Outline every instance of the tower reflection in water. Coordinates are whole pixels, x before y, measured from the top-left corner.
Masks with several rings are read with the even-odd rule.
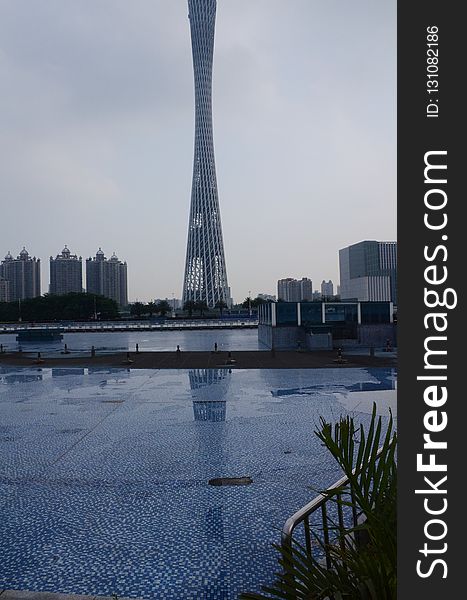
[[[190,387],[193,399],[193,408],[195,421],[200,421],[221,422],[226,420],[226,396],[228,387],[230,371],[229,369],[195,369],[189,371],[189,375]]]
[[[202,598],[227,598],[229,563],[229,555],[224,544],[226,534],[224,516],[224,503],[208,485],[208,481],[213,478],[223,477],[232,473],[226,471],[229,463],[226,457],[227,427],[226,419],[227,393],[229,388],[231,369],[195,369],[188,372],[193,405],[194,419],[199,424],[195,427],[198,444],[198,456],[207,458],[202,460],[206,486],[206,492],[198,506],[199,513],[205,515],[201,541],[205,546],[205,558],[210,570],[209,582],[203,591]]]

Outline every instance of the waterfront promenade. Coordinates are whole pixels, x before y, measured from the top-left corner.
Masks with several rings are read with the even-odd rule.
[[[187,351],[175,352],[159,351],[157,352],[119,352],[91,357],[90,355],[69,355],[53,357],[45,357],[39,362],[34,354],[5,353],[0,356],[0,366],[12,366],[25,367],[38,366],[56,368],[78,368],[95,367],[120,368],[125,365],[134,369],[195,369],[218,368],[247,369],[308,369],[345,367],[349,368],[382,367],[396,367],[396,354],[392,352],[380,352],[373,356],[365,354],[344,353],[340,362],[335,351],[311,352],[287,351],[241,351],[229,352]]]

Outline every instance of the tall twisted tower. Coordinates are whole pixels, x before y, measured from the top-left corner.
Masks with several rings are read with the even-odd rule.
[[[216,9],[217,0],[188,0],[191,34],[195,92],[195,135],[193,175],[183,295],[183,302],[192,301],[204,301],[210,307],[215,307],[218,302],[223,301],[228,304],[230,299],[225,262],[215,166],[212,118],[212,75]]]

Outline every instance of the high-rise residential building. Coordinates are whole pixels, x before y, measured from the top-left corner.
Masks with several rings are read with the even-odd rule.
[[[0,276],[8,282],[9,294],[9,300],[12,301],[40,296],[41,292],[40,279],[40,260],[35,257],[30,257],[24,246],[18,257],[15,260],[9,251],[0,266]]]
[[[0,276],[0,302],[9,302],[10,297],[9,294],[9,282]]]
[[[279,280],[277,285],[278,289],[278,299],[289,302],[311,301],[313,298],[313,289],[312,280],[304,277],[300,281],[292,278],[287,278]]]
[[[339,255],[340,277],[340,295],[342,300],[377,301],[391,301],[397,305],[397,242],[381,242],[373,241],[363,241],[340,250]]]
[[[327,281],[327,283],[324,279],[321,284],[321,295],[324,299],[333,297],[334,295],[334,286],[332,281],[331,280]]]
[[[82,258],[72,254],[65,244],[64,250],[55,258],[50,257],[50,277],[49,294],[64,295],[72,292],[79,293],[83,292],[82,279]]]
[[[295,281],[291,278],[284,278],[277,281],[277,299],[280,300],[284,301],[288,301],[288,286],[290,282]]]
[[[106,258],[100,247],[95,257],[86,259],[86,292],[104,296],[115,300],[120,306],[124,307],[128,305],[127,263],[119,260],[114,252],[110,259]]]
[[[221,300],[230,306],[231,301],[226,269],[218,194],[214,152],[212,114],[212,75],[216,12],[217,4],[216,0],[188,0],[194,74],[195,102],[195,137],[192,187],[183,293],[183,302],[192,301],[204,301],[210,307],[215,307]]]

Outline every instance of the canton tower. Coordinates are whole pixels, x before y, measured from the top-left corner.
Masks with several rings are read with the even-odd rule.
[[[202,301],[212,308],[222,301],[229,305],[230,300],[225,261],[215,166],[212,117],[212,77],[216,8],[217,0],[188,0],[194,74],[195,102],[195,133],[193,174],[183,294],[183,303]]]

